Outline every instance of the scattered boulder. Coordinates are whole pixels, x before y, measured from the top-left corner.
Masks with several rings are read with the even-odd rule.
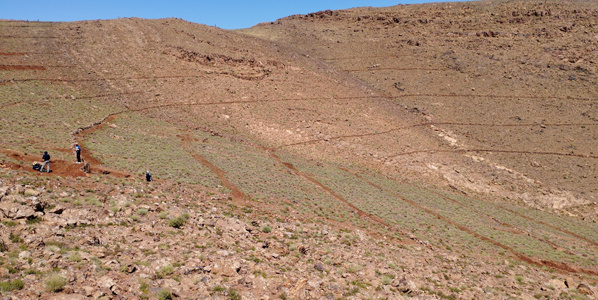
[[[567,288],[572,289],[576,287],[577,280],[576,279],[572,277],[568,277],[564,282]]]
[[[103,276],[98,280],[97,285],[102,289],[111,289],[115,284],[115,280],[107,276]]]
[[[580,283],[577,287],[577,291],[582,294],[588,296],[594,296],[594,293],[591,288],[587,285],[583,283]]]
[[[27,196],[34,196],[36,197],[40,195],[42,193],[38,191],[30,188],[26,188],[24,191],[24,195]]]
[[[398,289],[401,293],[410,295],[416,293],[417,289],[417,287],[414,282],[403,277],[403,278],[393,281],[392,285]]]
[[[314,264],[314,268],[318,271],[322,272],[324,271],[324,267],[322,263],[321,262],[317,262]]]
[[[234,260],[230,260],[226,259],[228,260],[220,260],[213,265],[211,271],[212,269],[212,273],[227,277],[232,277],[237,276],[240,269],[241,269],[241,265],[239,261]]]
[[[13,219],[34,218],[36,211],[32,208],[28,206],[21,205],[17,203],[10,201],[4,201],[0,203],[0,213],[3,217]]]

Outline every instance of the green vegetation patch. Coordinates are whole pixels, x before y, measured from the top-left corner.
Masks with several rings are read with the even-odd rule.
[[[61,84],[49,84],[45,82],[32,81],[9,85],[0,85],[0,106],[4,106],[2,110],[3,120],[0,124],[0,139],[5,145],[22,152],[41,156],[44,150],[66,148],[70,148],[72,141],[71,134],[78,128],[87,126],[102,119],[114,110],[114,106],[107,103],[100,98],[76,98],[89,96]],[[51,156],[56,159],[64,159],[71,154],[52,150]]]
[[[63,290],[67,283],[67,279],[57,274],[54,274],[47,278],[45,282],[45,286],[47,291],[52,292],[58,292],[62,290]]]
[[[16,279],[12,280],[4,281],[0,282],[0,291],[5,292],[16,290],[20,290],[24,288],[25,284],[24,283],[21,279]]]
[[[86,138],[85,145],[90,148],[101,161],[110,167],[122,170],[127,170],[133,173],[142,174],[149,169],[155,179],[168,179],[181,182],[196,183],[212,187],[218,184],[216,176],[194,159],[182,146],[181,138],[178,136],[181,132],[168,123],[144,117],[136,113],[127,113],[119,115],[101,130],[95,131]]]

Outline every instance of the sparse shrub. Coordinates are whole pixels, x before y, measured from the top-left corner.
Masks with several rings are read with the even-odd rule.
[[[162,266],[158,272],[156,274],[157,277],[160,278],[164,278],[164,277],[173,273],[174,273],[174,269],[173,265],[169,264]]]
[[[217,293],[221,293],[225,291],[226,289],[225,287],[218,285],[213,288],[213,292]]]
[[[361,267],[357,265],[352,265],[345,270],[349,273],[355,273],[361,270]]]
[[[51,276],[45,281],[46,289],[47,291],[52,292],[58,292],[62,290],[63,290],[67,283],[67,279],[57,274],[55,274]]]
[[[41,273],[40,271],[33,269],[29,269],[24,272],[27,275],[40,275]]]
[[[144,293],[145,294],[149,293],[149,284],[147,280],[143,279],[140,278],[139,281],[138,280],[140,286],[139,287],[140,291]]]
[[[137,215],[132,215],[131,214],[130,219],[136,222],[139,221],[139,216]]]
[[[14,243],[22,243],[23,241],[23,239],[17,234],[10,233],[9,236],[10,241],[12,241]]]
[[[17,279],[10,281],[11,280],[0,282],[0,291],[5,292],[16,290],[20,290],[24,288],[24,282],[20,279]]]
[[[83,259],[78,251],[72,251],[69,256],[69,260],[73,261],[74,262],[79,262]]]
[[[93,196],[90,196],[85,198],[85,202],[91,205],[97,206],[99,207],[103,206],[103,204],[97,197]]]
[[[159,300],[169,300],[173,299],[171,291],[167,289],[161,289],[156,295]]]
[[[390,285],[392,283],[392,279],[388,276],[383,276],[381,279],[381,283],[384,285]]]
[[[345,297],[349,297],[354,296],[359,293],[359,288],[357,287],[353,287],[355,288],[351,289],[345,293],[344,294]]]
[[[118,213],[120,211],[120,207],[116,206],[117,205],[113,205],[112,207],[111,205],[110,211],[114,214]]]
[[[158,215],[159,218],[162,219],[166,219],[168,217],[169,213],[170,212],[164,211],[162,213],[161,211]]]
[[[179,215],[179,216],[175,218],[171,218],[168,223],[169,226],[176,228],[180,228],[185,224],[189,217],[189,215],[185,213],[186,214]]]
[[[11,274],[15,274],[19,272],[20,271],[11,265],[7,265],[6,267],[8,270],[10,275]]]
[[[33,217],[35,218],[31,218],[26,220],[26,224],[31,225],[33,225],[38,223],[42,221],[42,218],[40,217]]]
[[[17,223],[13,221],[6,219],[5,219],[1,221],[2,224],[8,227],[12,227],[17,225]]]
[[[263,278],[267,278],[267,274],[264,271],[260,270],[257,270],[253,271],[253,274],[257,276],[261,276]]]
[[[147,215],[149,211],[147,210],[149,209],[144,208],[140,208],[139,210],[138,208],[137,214],[141,216]]]
[[[262,232],[266,233],[270,233],[272,230],[272,228],[268,225],[266,225],[262,227],[261,230]]]
[[[241,295],[235,290],[231,288],[228,291],[228,295],[231,300],[241,300]]]
[[[258,263],[262,261],[261,260],[253,254],[251,254],[246,260],[256,262],[254,263]]]

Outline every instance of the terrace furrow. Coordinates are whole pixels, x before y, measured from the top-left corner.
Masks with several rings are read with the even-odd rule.
[[[554,245],[536,240],[526,235],[516,234],[506,231],[497,230],[489,224],[476,217],[476,213],[462,206],[457,205],[453,202],[434,199],[433,194],[427,194],[423,195],[421,190],[403,186],[397,187],[396,182],[388,181],[382,184],[378,184],[358,174],[354,173],[356,177],[375,187],[383,190],[419,209],[478,238],[506,250],[523,261],[541,266],[546,265],[563,271],[596,275],[598,271],[591,269],[576,266],[572,263],[584,260],[580,257],[553,248]],[[556,261],[550,258],[566,259],[568,262]],[[587,266],[594,267],[590,260],[586,260]]]

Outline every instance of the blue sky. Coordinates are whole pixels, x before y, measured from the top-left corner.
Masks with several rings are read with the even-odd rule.
[[[229,0],[212,0],[208,1],[200,0],[108,0],[0,0],[0,19],[5,19],[38,21],[68,21],[108,19],[123,17],[158,18],[176,17],[189,21],[229,29],[247,28],[262,22],[274,21],[280,18],[295,14],[304,14],[329,9],[333,10],[367,6],[379,7],[392,6],[399,4],[411,4],[431,2],[448,2],[440,0],[433,1],[419,0],[300,0],[267,0],[251,1]]]

